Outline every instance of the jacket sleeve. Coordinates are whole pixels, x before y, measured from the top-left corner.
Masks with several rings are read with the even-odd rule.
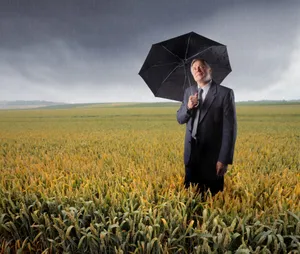
[[[192,110],[189,110],[187,106],[189,98],[189,94],[187,89],[186,89],[184,94],[184,98],[182,103],[178,111],[177,112],[177,120],[179,124],[183,124],[187,123],[190,118],[192,115]]]
[[[233,160],[234,150],[237,132],[237,126],[236,113],[234,95],[233,90],[230,90],[226,95],[223,101],[223,117],[222,138],[222,142],[218,160],[219,161],[226,165],[228,164],[232,164]]]

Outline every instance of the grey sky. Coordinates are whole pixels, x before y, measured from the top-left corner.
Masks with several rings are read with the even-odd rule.
[[[138,73],[152,44],[192,31],[227,45],[233,70],[222,84],[234,89],[237,100],[280,99],[300,99],[300,1],[246,1],[241,0],[231,1],[217,0],[213,1],[163,0],[142,1],[130,0],[122,1],[56,0],[48,1],[38,0],[32,1],[26,0],[18,1],[0,0],[0,100],[45,100],[71,102],[157,101],[164,100],[155,98]]]

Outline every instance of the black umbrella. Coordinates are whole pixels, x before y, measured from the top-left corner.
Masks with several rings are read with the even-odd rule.
[[[190,64],[194,58],[200,58],[205,60],[209,64],[212,69],[213,80],[219,85],[231,71],[231,68],[226,46],[203,36],[192,32],[164,41],[152,45],[147,57],[139,73],[156,97],[164,98],[182,102],[184,92],[187,87],[195,83],[190,71]]]

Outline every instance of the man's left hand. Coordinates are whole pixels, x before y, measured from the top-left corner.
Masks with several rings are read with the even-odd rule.
[[[218,161],[216,165],[216,172],[218,176],[224,176],[224,175],[227,171],[227,165],[223,164],[222,162]]]

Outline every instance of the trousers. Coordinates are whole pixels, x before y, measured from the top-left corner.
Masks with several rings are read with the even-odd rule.
[[[211,154],[207,154],[205,149],[202,148],[197,142],[193,140],[192,145],[191,159],[189,164],[185,166],[185,172],[184,187],[189,189],[190,185],[197,186],[197,192],[204,194],[209,190],[213,196],[224,189],[224,176],[216,176],[216,167],[217,159]]]
[[[192,168],[187,166],[185,168],[185,173],[184,186],[185,188],[189,188],[191,186],[196,186],[197,192],[204,194],[209,190],[213,196],[219,192],[224,190],[224,176],[221,176],[219,177],[215,180],[207,180],[195,179],[193,176],[193,171],[195,171],[196,170]]]

